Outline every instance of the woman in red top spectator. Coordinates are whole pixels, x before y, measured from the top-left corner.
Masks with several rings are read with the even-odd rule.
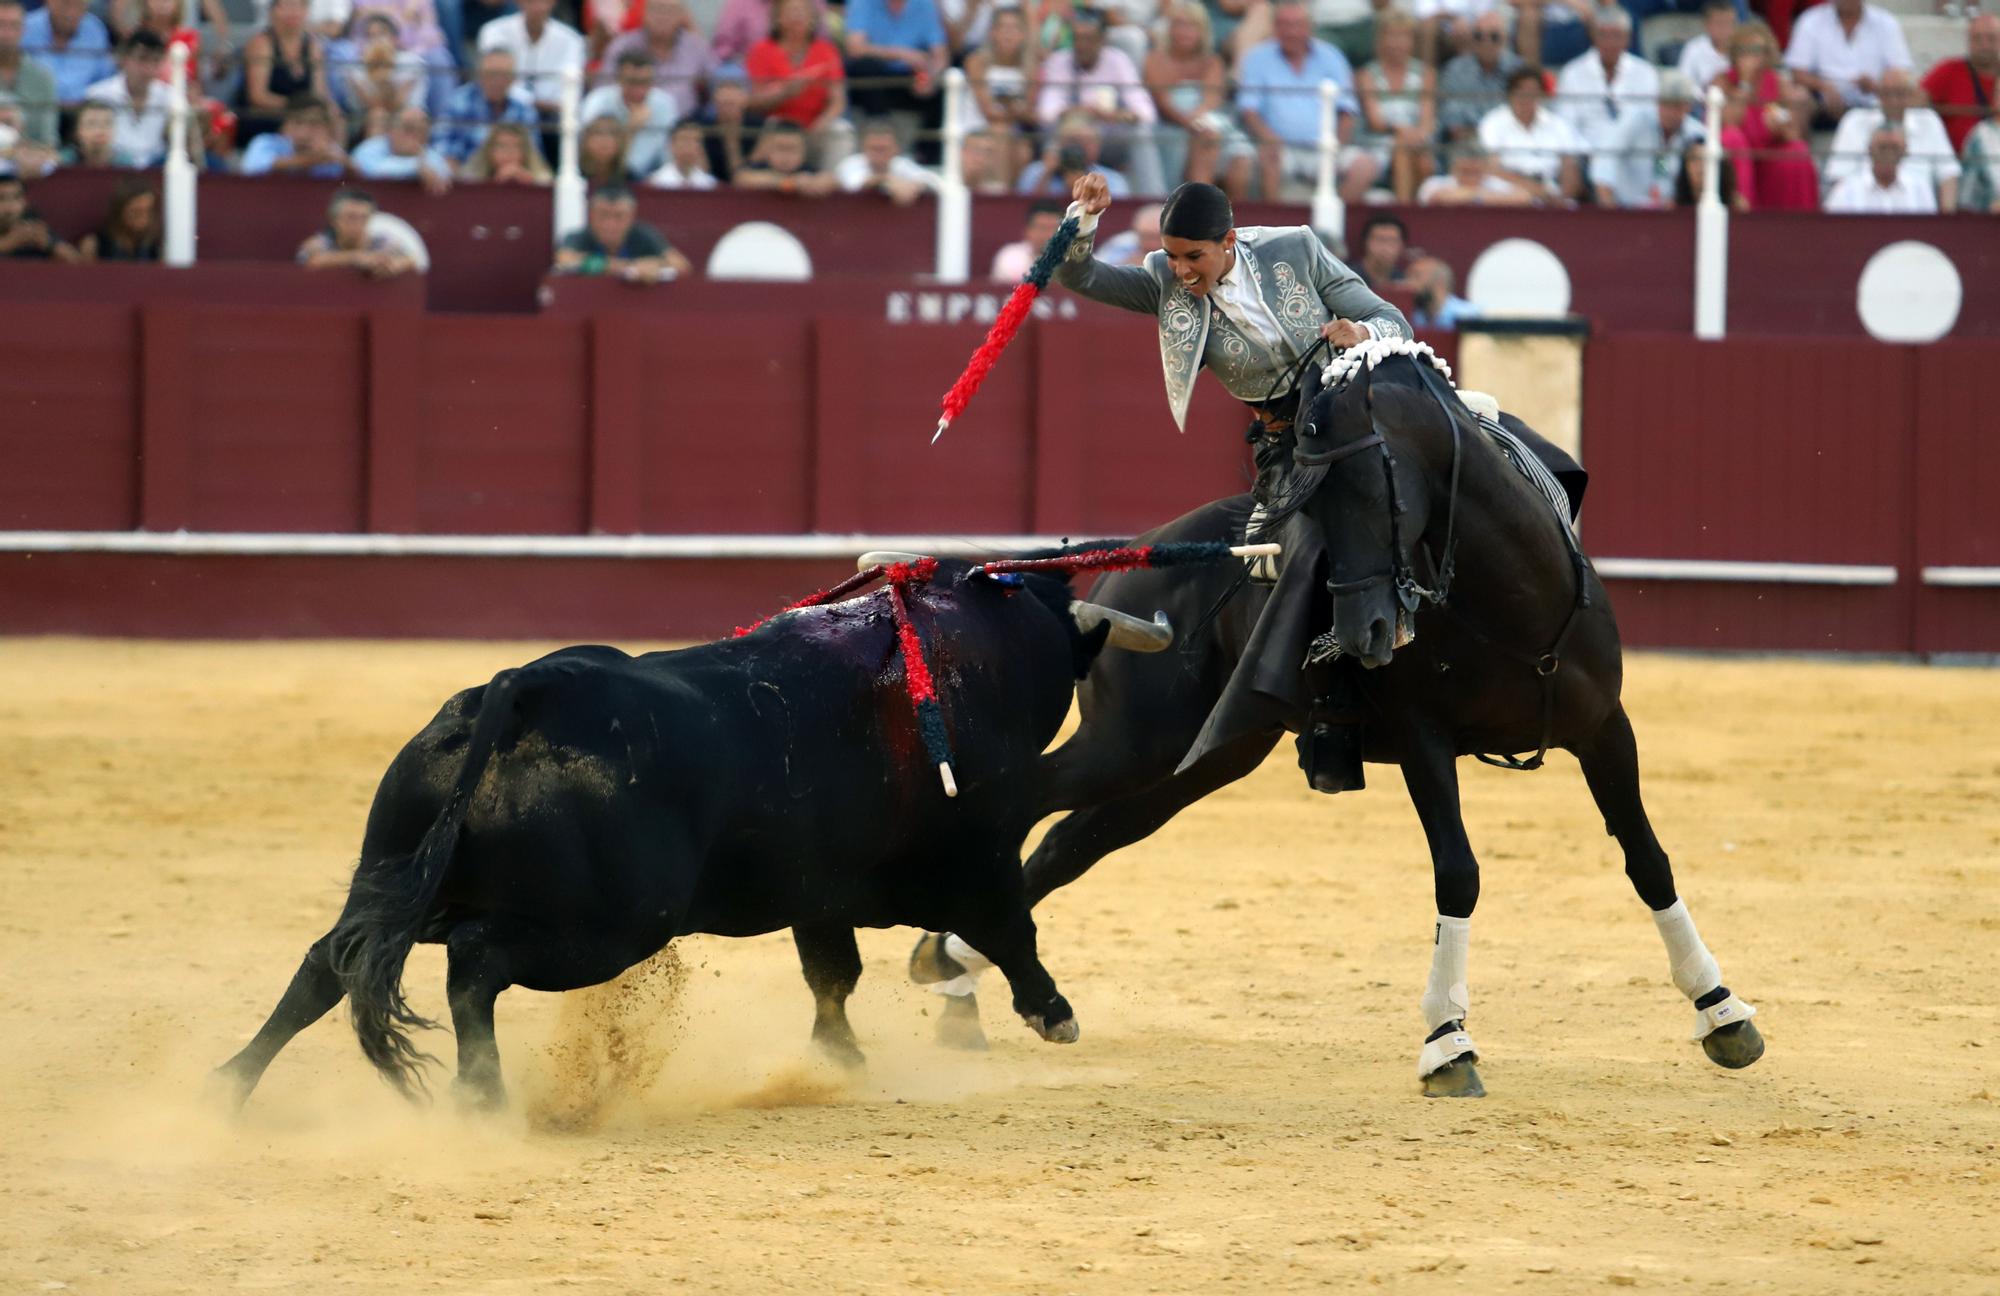
[[[1809,211],[1817,209],[1817,173],[1801,131],[1809,118],[1800,90],[1778,71],[1775,41],[1765,24],[1754,21],[1740,26],[1729,44],[1730,67],[1719,80],[1730,95],[1721,139],[1736,169],[1737,188],[1752,209]]]
[[[847,104],[842,54],[819,30],[819,12],[814,0],[779,0],[774,8],[771,34],[753,45],[746,55],[746,70],[751,80],[749,106],[751,113],[797,123],[816,138],[844,114]]]

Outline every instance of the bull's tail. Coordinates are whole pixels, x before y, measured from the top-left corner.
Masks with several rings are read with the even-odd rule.
[[[416,1047],[408,1032],[437,1025],[410,1009],[400,984],[407,956],[424,931],[453,858],[470,801],[491,757],[514,723],[523,672],[509,669],[498,674],[485,691],[464,755],[462,768],[448,799],[413,854],[360,863],[344,910],[328,939],[332,966],[349,1001],[352,1020],[361,1048],[371,1063],[407,1097],[426,1091],[422,1064],[436,1060]]]

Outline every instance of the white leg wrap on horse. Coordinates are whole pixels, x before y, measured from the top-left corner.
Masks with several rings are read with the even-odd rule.
[[[1436,919],[1433,960],[1428,983],[1421,1001],[1427,1030],[1433,1031],[1451,1021],[1463,1022],[1469,1011],[1469,994],[1467,986],[1467,968],[1469,945],[1469,919],[1438,915]]]
[[[1424,1079],[1461,1058],[1477,1059],[1477,1051],[1468,1033],[1459,1028],[1426,1043],[1420,1053],[1418,1079]]]
[[[1693,1002],[1722,984],[1718,964],[1701,939],[1682,899],[1677,899],[1673,905],[1652,915],[1667,949],[1673,981],[1677,988]]]
[[[1745,1020],[1756,1015],[1756,1008],[1732,994],[1723,1000],[1706,1008],[1697,1010],[1697,1020],[1691,1040],[1699,1042],[1719,1028]]]
[[[976,993],[981,975],[994,966],[992,962],[953,933],[944,936],[943,953],[966,969],[959,976],[931,984],[928,988],[934,993],[955,997],[969,996]]]

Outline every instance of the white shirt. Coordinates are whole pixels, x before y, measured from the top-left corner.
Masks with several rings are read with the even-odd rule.
[[[1905,110],[1900,126],[1905,138],[1906,154],[1899,168],[1901,176],[1914,177],[1921,183],[1934,189],[1940,181],[1957,178],[1963,169],[1953,152],[1942,120],[1933,109],[1912,107]],[[1828,190],[1847,176],[1870,170],[1869,145],[1872,134],[1885,122],[1880,108],[1852,108],[1843,115],[1821,174]]]
[[[143,167],[158,162],[166,152],[166,139],[171,93],[165,82],[156,79],[148,83],[147,103],[135,109],[123,72],[88,86],[85,101],[113,106],[115,113],[112,150],[130,166]]]
[[[1414,0],[1411,12],[1420,21],[1435,17],[1470,20],[1498,7],[1498,0]]]
[[[489,21],[479,32],[478,47],[481,52],[497,49],[505,50],[514,56],[517,70],[516,84],[525,86],[538,103],[557,103],[561,102],[563,71],[572,68],[582,71],[587,57],[587,45],[583,36],[573,28],[553,18],[546,21],[539,40],[529,39],[524,16],[517,13]]]
[[[1684,45],[1677,64],[1678,70],[1692,81],[1697,90],[1705,93],[1708,85],[1728,68],[1728,58],[1716,49],[1706,32],[1701,32]]]
[[[1558,176],[1563,157],[1586,153],[1586,145],[1568,123],[1545,107],[1539,108],[1533,126],[1523,127],[1507,104],[1502,104],[1489,111],[1478,125],[1479,140],[1500,167],[1511,172],[1553,184]]]
[[[1656,106],[1623,117],[1593,155],[1588,171],[1591,183],[1611,190],[1620,208],[1658,209],[1673,206],[1676,179],[1687,147],[1706,138],[1704,125],[1688,115],[1673,138],[1666,139]]]
[[[834,168],[833,176],[844,192],[858,191],[866,185],[872,173],[868,160],[863,154],[857,152],[845,158]],[[891,160],[888,170],[890,178],[916,182],[928,189],[935,189],[939,183],[938,177],[909,158],[899,154]]]
[[[1659,92],[1659,74],[1651,64],[1627,51],[1619,56],[1615,74],[1607,78],[1602,60],[1594,49],[1565,64],[1557,79],[1554,108],[1590,146],[1603,147],[1619,117],[1632,113],[1653,111]]]
[[[684,172],[671,159],[647,177],[646,183],[651,186],[670,189],[683,189],[706,190],[715,188],[718,182],[714,176],[705,170],[698,169],[691,172]]]
[[[1436,203],[1438,194],[1457,187],[1457,183],[1450,173],[1429,177],[1421,184],[1416,192],[1416,202],[1420,205],[1430,205]],[[1478,187],[1479,191],[1505,197],[1520,192],[1517,186],[1495,175],[1488,173],[1482,177]]]
[[[1876,184],[1872,169],[1850,175],[1835,185],[1825,200],[1824,210],[1831,213],[1850,214],[1935,214],[1938,210],[1935,192],[1928,184],[1904,171],[1899,170],[1895,183],[1887,189]]]
[[[1877,80],[1890,67],[1913,69],[1913,62],[1902,30],[1896,19],[1883,9],[1865,4],[1851,39],[1843,29],[1832,2],[1807,8],[1796,17],[1784,62],[1788,67],[1813,74],[1832,82],[1849,104],[1874,105],[1876,98],[1858,90],[1856,80],[1863,75]]]

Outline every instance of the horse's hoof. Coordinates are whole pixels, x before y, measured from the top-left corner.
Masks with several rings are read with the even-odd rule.
[[[1711,1061],[1726,1069],[1743,1069],[1753,1064],[1765,1053],[1764,1039],[1753,1022],[1746,1019],[1721,1027],[1704,1037],[1701,1042],[1705,1053]]]
[[[1486,1092],[1471,1057],[1462,1057],[1422,1078],[1423,1095],[1428,1098],[1483,1098]]]
[[[1047,1023],[1041,1015],[1024,1015],[1024,1020],[1044,1041],[1060,1044],[1074,1044],[1080,1037],[1080,1027],[1074,1015],[1053,1023]]]
[[[981,1024],[975,995],[968,994],[961,996],[943,996],[943,1007],[936,1031],[937,1042],[945,1047],[967,1051],[985,1051],[989,1046]]]
[[[866,1056],[853,1039],[815,1033],[814,1042],[827,1057],[845,1069],[856,1072],[866,1066]]]
[[[911,953],[908,966],[909,979],[915,984],[928,985],[953,979],[964,974],[966,969],[946,953],[944,947],[945,933],[923,932]]]
[[[455,1107],[460,1113],[478,1115],[496,1113],[506,1109],[506,1088],[497,1080],[470,1080],[460,1077],[453,1080],[451,1089]]]
[[[225,1064],[210,1073],[203,1087],[203,1100],[206,1105],[224,1115],[235,1116],[240,1113],[256,1084],[255,1079],[248,1079],[232,1066]]]

